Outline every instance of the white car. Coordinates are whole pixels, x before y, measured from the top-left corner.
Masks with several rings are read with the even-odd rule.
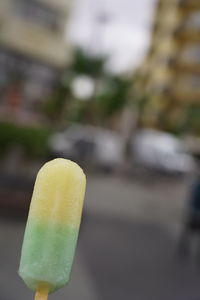
[[[72,126],[62,132],[54,134],[49,140],[49,144],[51,152],[54,156],[60,156],[72,159],[79,162],[89,163],[87,164],[104,168],[108,170],[113,170],[120,166],[123,161],[124,145],[123,141],[121,137],[118,133],[105,129],[93,126],[72,125]]]
[[[191,171],[194,166],[194,162],[192,156],[187,153],[181,140],[170,134],[163,132],[151,129],[146,129],[138,132],[134,138],[132,144],[132,149],[135,160],[147,167],[163,171],[170,173],[186,173]]]

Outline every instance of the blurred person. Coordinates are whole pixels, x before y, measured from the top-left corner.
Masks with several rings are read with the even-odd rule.
[[[192,253],[192,248],[194,240],[196,242],[195,253],[197,263],[200,265],[200,162],[198,159],[197,169],[197,173],[195,177],[195,179],[192,185],[190,190],[189,197],[186,210],[186,218],[183,231],[180,238],[179,244],[179,248],[178,250],[180,258],[184,259],[189,257]]]

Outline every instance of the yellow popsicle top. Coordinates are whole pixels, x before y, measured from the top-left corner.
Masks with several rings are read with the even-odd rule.
[[[29,218],[36,220],[45,224],[47,222],[51,222],[51,224],[70,225],[76,227],[80,226],[80,221],[85,190],[86,182],[86,178],[81,168],[75,163],[69,160],[58,158],[46,163],[39,171],[36,180],[31,203],[31,207],[29,215]]]

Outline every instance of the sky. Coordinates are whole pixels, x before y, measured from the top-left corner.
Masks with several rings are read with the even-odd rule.
[[[93,54],[104,54],[108,56],[107,68],[115,73],[121,73],[133,70],[138,67],[144,58],[147,52],[150,41],[150,32],[154,14],[156,0],[76,0],[74,4],[69,29],[69,35],[72,43],[83,48]]]

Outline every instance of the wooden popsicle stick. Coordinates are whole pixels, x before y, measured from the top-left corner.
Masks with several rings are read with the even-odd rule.
[[[42,289],[38,289],[36,292],[35,296],[35,300],[47,300],[48,298],[48,290],[43,288]]]

